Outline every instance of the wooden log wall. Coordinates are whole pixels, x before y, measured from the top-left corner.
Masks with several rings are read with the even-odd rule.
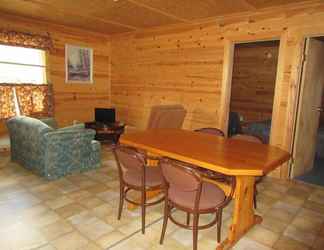
[[[224,128],[229,106],[225,104],[228,90],[226,83],[228,65],[223,64],[224,60],[230,61],[231,49],[234,42],[245,42],[259,40],[267,40],[280,39],[280,54],[278,60],[279,65],[275,93],[272,121],[271,144],[290,151],[293,130],[293,126],[303,46],[305,36],[324,35],[324,4],[315,4],[310,6],[300,5],[288,10],[278,9],[269,10],[252,14],[236,15],[213,20],[212,22],[191,27],[176,27],[166,30],[162,29],[113,37],[111,45],[112,57],[112,104],[118,108],[120,119],[139,128],[145,128],[150,108],[153,104],[180,103],[189,111],[183,126],[188,129],[211,126]],[[288,176],[287,163],[272,175],[284,178]]]
[[[236,44],[234,51],[234,58],[231,93],[230,107],[230,111],[238,113],[244,122],[262,121],[263,120],[271,119],[273,104],[276,79],[277,66],[279,50],[279,41],[267,41],[264,42]]]
[[[76,29],[58,25],[52,25],[32,20],[4,15],[0,15],[0,27],[19,31],[39,33],[49,32],[54,42],[54,50],[48,56],[49,80],[53,85],[55,109],[55,116],[60,126],[72,125],[73,120],[83,121],[89,121],[93,120],[94,107],[110,107],[110,45],[109,38],[102,34],[87,32],[80,29]],[[93,84],[65,84],[65,44],[69,44],[93,48],[94,60]],[[4,123],[0,123],[0,134],[5,132]]]

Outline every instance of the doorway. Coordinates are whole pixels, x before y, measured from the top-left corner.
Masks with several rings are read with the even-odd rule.
[[[293,147],[293,160],[291,168],[291,177],[310,183],[324,186],[324,115],[323,111],[324,101],[323,89],[324,79],[324,37],[314,37],[306,39],[304,50],[304,56],[301,75],[301,80],[299,94],[296,120]]]
[[[231,136],[238,133],[250,134],[259,137],[265,143],[269,143],[271,127],[271,122],[275,90],[280,42],[278,39],[273,41],[263,41],[235,44],[234,49],[231,92],[228,129],[228,135]]]

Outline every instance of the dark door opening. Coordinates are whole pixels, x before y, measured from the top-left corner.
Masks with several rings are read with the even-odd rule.
[[[270,138],[271,122],[275,88],[280,41],[268,41],[245,43],[235,44],[234,51],[233,69],[230,104],[229,125],[229,136],[239,133],[249,134],[259,137],[265,143],[269,143]]]

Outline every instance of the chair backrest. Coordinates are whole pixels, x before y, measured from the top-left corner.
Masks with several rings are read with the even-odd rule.
[[[186,111],[183,107],[182,105],[156,105],[158,106],[153,106],[151,109],[150,117],[149,117],[147,129],[160,128],[181,128],[185,117],[186,115]]]
[[[165,158],[160,160],[160,165],[166,189],[172,188],[178,191],[185,192],[196,192],[195,197],[194,210],[198,209],[199,204],[202,190],[203,178],[201,174],[196,170],[195,171],[196,166]],[[219,208],[225,207],[231,200],[234,194],[235,189],[236,185],[236,180],[234,176],[229,176],[231,185],[230,193],[228,194],[223,202],[219,204]]]
[[[121,178],[122,178],[125,172],[128,171],[141,171],[144,169],[145,163],[145,159],[143,155],[139,153],[138,152],[137,150],[133,148],[120,145],[119,145],[113,149],[114,154],[116,159],[119,173]]]
[[[263,144],[263,142],[259,137],[252,135],[241,134],[237,134],[229,138],[237,140],[242,140],[252,142]]]
[[[205,127],[207,128],[202,128],[194,130],[196,132],[200,132],[209,134],[214,135],[220,136],[224,137],[225,136],[222,130],[221,130],[217,128]]]
[[[201,177],[192,169],[191,169],[187,166],[186,165],[176,161],[167,159],[161,159],[160,164],[163,176],[166,183],[170,188],[175,188],[179,190],[180,191],[195,191],[199,190],[199,186],[201,185]]]

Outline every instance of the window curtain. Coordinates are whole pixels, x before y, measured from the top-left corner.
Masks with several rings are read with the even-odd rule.
[[[38,85],[25,84],[21,85],[16,85],[15,88],[18,104],[20,111],[20,115],[41,117],[46,116],[51,116],[52,112],[50,102],[51,97],[49,85]]]
[[[16,110],[18,104],[21,115],[36,116],[42,117],[43,116],[52,116],[54,108],[52,85],[42,84],[43,85],[27,84],[12,84],[0,83],[0,119],[7,119],[18,114]],[[53,48],[53,42],[49,35],[41,35],[29,33],[19,32],[2,29],[0,29],[0,44],[23,47],[41,49],[50,52]]]
[[[0,118],[8,118],[16,115],[14,100],[14,93],[12,87],[13,86],[1,85],[0,86]]]

